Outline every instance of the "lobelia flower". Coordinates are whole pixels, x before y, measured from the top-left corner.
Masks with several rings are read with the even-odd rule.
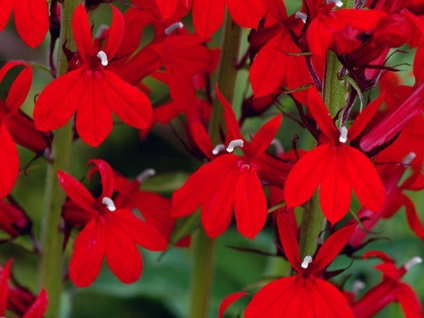
[[[334,223],[340,220],[347,214],[351,200],[352,187],[361,205],[376,213],[383,207],[385,199],[385,191],[381,180],[373,164],[361,151],[346,144],[346,142],[354,140],[366,126],[370,118],[375,114],[382,102],[382,96],[371,103],[356,119],[349,130],[344,126],[339,131],[335,126],[330,116],[327,108],[316,89],[311,88],[308,95],[308,108],[325,137],[325,141],[302,157],[295,165],[287,177],[285,188],[285,195],[287,206],[292,207],[298,206],[310,199],[320,184],[320,203],[323,213],[329,222]]]
[[[280,278],[266,285],[257,292],[246,308],[244,318],[259,318],[263,317],[272,318],[292,317],[313,318],[336,318],[343,317],[350,318],[354,317],[347,301],[341,292],[330,283],[321,278],[324,268],[328,266],[339,253],[347,242],[354,228],[352,224],[339,230],[330,236],[320,248],[314,258],[309,255],[304,257],[303,261],[301,260],[297,241],[290,227],[285,223],[283,218],[278,221],[279,235],[286,257],[297,273],[297,276]]]
[[[181,188],[174,192],[172,199],[173,206],[171,215],[175,217],[181,217],[193,214],[201,204],[201,221],[207,235],[214,239],[225,231],[231,222],[233,208],[238,231],[244,236],[253,239],[263,227],[268,216],[266,198],[258,174],[263,164],[262,158],[280,126],[282,119],[281,115],[276,116],[261,127],[249,143],[242,138],[231,106],[217,90],[217,95],[224,107],[227,126],[227,135],[237,139],[232,139],[226,146],[218,145],[212,152],[216,154],[225,149],[229,153],[220,155],[197,170],[186,182]],[[201,139],[197,136],[199,145],[206,151],[211,148],[211,141],[206,137]],[[240,147],[243,153],[242,157],[232,153],[236,147]]]
[[[124,21],[121,13],[115,7],[111,6],[113,14],[111,26],[109,30],[109,36],[104,46],[100,49],[93,44],[89,19],[83,5],[79,5],[75,10],[72,20],[72,28],[74,37],[78,50],[74,55],[70,63],[72,70],[56,79],[46,86],[37,100],[34,111],[34,119],[37,129],[44,131],[54,130],[66,124],[76,111],[76,130],[84,141],[91,146],[97,146],[102,143],[112,129],[112,111],[125,123],[139,129],[149,127],[152,111],[151,104],[145,94],[123,80],[117,75],[106,68],[109,62],[115,55],[121,44],[124,30]]]
[[[374,267],[383,273],[382,281],[367,292],[356,302],[351,306],[355,317],[367,318],[372,317],[391,302],[399,302],[401,306],[406,318],[420,318],[424,317],[422,305],[420,300],[412,289],[408,284],[401,282],[401,279],[408,270],[415,265],[422,263],[421,257],[415,257],[398,269],[393,260],[388,256],[382,252],[378,251],[370,251],[365,253],[363,258],[376,257],[384,262]]]
[[[35,48],[42,43],[49,29],[48,2],[45,0],[18,0],[14,1],[1,1],[0,6],[0,32],[3,30],[7,23],[11,14],[12,10],[14,10],[14,18],[17,31],[24,43],[32,48]]]
[[[6,309],[19,315],[19,317],[26,318],[42,318],[47,309],[48,301],[48,296],[46,290],[42,288],[38,296],[34,297],[29,291],[21,287],[13,287],[9,286],[9,279],[11,271],[12,260],[9,260],[3,268],[0,267],[0,316],[5,317],[5,313]]]
[[[160,251],[166,249],[166,241],[158,230],[135,216],[129,209],[116,207],[112,198],[114,186],[114,172],[104,160],[91,160],[96,167],[89,175],[90,178],[94,170],[100,172],[102,186],[102,195],[95,199],[82,184],[68,174],[61,171],[57,172],[60,184],[72,203],[67,208],[64,218],[71,218],[74,223],[86,224],[76,238],[69,266],[69,273],[71,281],[78,287],[85,287],[90,285],[99,274],[102,262],[105,257],[110,268],[120,281],[127,283],[133,283],[139,278],[142,272],[142,259],[138,250],[136,244],[153,251]]]

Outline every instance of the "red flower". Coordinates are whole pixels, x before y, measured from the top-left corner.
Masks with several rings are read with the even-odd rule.
[[[248,305],[245,312],[245,318],[264,317],[270,318],[291,317],[314,318],[335,317],[333,318],[344,317],[354,317],[350,308],[346,300],[341,292],[331,284],[321,278],[321,274],[325,267],[331,263],[347,242],[354,228],[352,225],[345,227],[331,235],[320,248],[314,260],[311,256],[306,256],[303,261],[300,258],[298,243],[291,229],[284,221],[279,223],[278,229],[285,255],[292,266],[296,270],[297,275],[293,277],[287,277],[281,278],[268,284],[259,290]]]
[[[383,277],[381,282],[363,295],[361,299],[352,305],[352,309],[356,317],[367,318],[372,317],[391,302],[399,302],[401,306],[406,318],[420,318],[424,317],[423,310],[421,302],[409,285],[400,281],[403,276],[412,266],[423,262],[421,258],[415,257],[398,269],[392,259],[382,252],[378,251],[370,251],[364,254],[364,259],[371,257],[378,257],[384,262],[374,267],[383,273]]]
[[[0,31],[2,31],[8,21],[13,8],[14,10],[14,18],[17,31],[24,42],[30,47],[34,48],[41,44],[47,34],[49,27],[48,4],[46,0],[18,0],[14,1],[1,1],[0,20]]]
[[[107,64],[115,55],[121,43],[124,30],[124,23],[122,15],[115,7],[111,6],[113,13],[112,24],[109,30],[109,36],[104,46],[101,50],[93,44],[88,16],[83,6],[79,4],[74,13],[72,23],[73,32],[78,51],[71,62],[75,69],[51,82],[41,93],[37,101],[34,111],[34,118],[37,128],[42,131],[48,131],[64,126],[76,111],[76,129],[83,140],[91,146],[97,146],[102,143],[112,129],[112,111],[125,123],[136,128],[145,128],[149,125],[152,111],[148,98],[140,91],[124,81],[114,73],[106,69]]]
[[[339,131],[335,126],[321,97],[315,89],[311,89],[308,98],[309,102],[308,108],[327,140],[323,143],[302,157],[295,165],[288,176],[285,186],[286,206],[293,207],[301,205],[310,199],[320,184],[320,203],[323,213],[331,223],[335,223],[344,217],[347,213],[350,206],[352,187],[361,205],[376,212],[383,208],[385,197],[385,189],[372,162],[361,152],[357,149],[347,145],[346,142],[355,139],[363,130],[372,116],[378,109],[382,101],[381,97],[370,104],[357,118],[350,128],[342,127]]]
[[[206,233],[212,238],[216,237],[223,233],[230,224],[233,208],[239,232],[252,240],[264,226],[268,214],[266,200],[258,174],[261,164],[261,157],[265,152],[275,135],[281,123],[282,118],[280,114],[272,119],[263,126],[259,130],[249,143],[242,139],[237,125],[227,125],[227,136],[239,136],[239,139],[233,140],[227,144],[227,148],[222,144],[213,150],[228,149],[227,152],[233,152],[235,147],[240,147],[243,152],[243,158],[231,153],[223,154],[200,168],[188,179],[184,185],[173,194],[173,206],[172,215],[176,217],[186,216],[194,212],[201,204],[201,220]],[[235,116],[229,104],[217,90],[218,96],[223,104],[227,123],[236,123]],[[210,147],[210,142],[205,145],[205,149]]]
[[[58,171],[59,182],[76,209],[76,215],[86,213],[81,216],[86,223],[76,239],[69,267],[69,276],[77,287],[88,287],[95,279],[100,271],[102,262],[105,256],[109,266],[118,279],[125,283],[133,283],[140,277],[142,270],[142,260],[136,244],[150,250],[158,251],[166,249],[167,243],[158,230],[135,216],[130,210],[123,208],[116,208],[112,199],[114,184],[113,171],[107,163],[101,160],[93,160],[101,176],[102,184],[102,194],[99,198],[95,199],[82,184],[65,172]],[[72,215],[72,210],[68,209],[67,214]]]

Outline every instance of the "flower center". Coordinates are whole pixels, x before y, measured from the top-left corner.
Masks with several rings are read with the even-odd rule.
[[[348,138],[348,129],[344,126],[343,125],[340,129],[340,133],[339,142],[344,143],[346,143]]]
[[[302,268],[307,269],[309,265],[313,260],[313,258],[309,255],[305,256],[305,257],[301,265]]]
[[[116,210],[116,208],[114,204],[113,200],[108,197],[103,197],[102,200],[102,204],[106,205],[106,207],[109,211],[113,211],[112,212]]]
[[[101,60],[101,63],[103,66],[107,66],[108,65],[108,61],[106,53],[104,51],[100,51],[97,53],[97,57]]]
[[[234,151],[235,147],[241,147],[239,148],[243,147],[244,143],[242,139],[236,139],[231,141],[226,149],[226,151],[230,153]]]

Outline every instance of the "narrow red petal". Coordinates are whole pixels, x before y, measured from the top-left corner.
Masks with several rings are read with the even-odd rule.
[[[263,154],[269,146],[277,133],[282,121],[282,115],[280,114],[270,120],[261,127],[254,136],[251,141],[249,145],[249,154],[253,157],[257,157]]]
[[[6,99],[6,106],[8,110],[9,115],[16,113],[21,106],[24,102],[29,92],[31,86],[32,78],[32,67],[29,66],[20,72],[11,86],[8,95]]]
[[[115,6],[111,5],[110,6],[112,9],[112,22],[109,29],[109,35],[103,50],[106,54],[109,59],[115,56],[116,53],[120,47],[124,34],[124,19],[122,14]]]
[[[106,161],[98,159],[93,159],[88,162],[88,165],[92,164],[96,165],[89,170],[88,175],[89,180],[91,180],[93,174],[98,171],[100,175],[102,187],[102,197],[112,198],[115,182],[114,171]]]
[[[398,288],[398,294],[397,292],[398,301],[400,304],[406,318],[424,318],[423,311],[423,307],[422,303],[412,288],[406,284],[402,283]]]
[[[302,270],[300,266],[301,262],[300,258],[300,254],[297,240],[292,229],[286,222],[285,217],[278,217],[277,220],[278,232],[281,243],[286,257],[289,262],[296,271],[301,272]]]
[[[217,84],[216,87],[215,91],[218,98],[223,107],[224,111],[224,116],[226,124],[227,132],[226,138],[226,142],[229,142],[236,139],[244,139],[241,135],[240,130],[237,119],[231,105],[219,90],[218,85]]]
[[[9,260],[1,270],[0,268],[0,315],[5,315],[7,302],[9,286],[9,281],[11,269],[11,267],[13,260]]]
[[[37,297],[30,307],[22,317],[23,318],[40,318],[44,317],[44,315],[47,309],[48,305],[48,295],[45,289],[43,287],[42,289]]]
[[[92,212],[95,201],[89,191],[77,180],[67,173],[61,171],[57,171],[58,180],[62,188],[68,197],[75,203],[81,207]]]
[[[196,0],[193,4],[193,8],[192,12],[193,18],[193,24],[196,31],[200,36],[206,37],[211,36],[214,32],[218,30],[222,23],[224,18],[224,14],[225,4],[224,0]]]
[[[72,28],[75,42],[77,46],[79,53],[83,59],[87,61],[87,58],[92,56],[95,54],[93,44],[90,24],[88,15],[85,9],[83,4],[78,5],[73,14],[72,21]]]
[[[0,122],[0,163],[0,198],[7,196],[12,189],[15,184],[19,171],[19,157],[17,149],[13,140],[10,134],[5,125]]]
[[[136,281],[140,278],[142,271],[142,267],[143,267],[141,255],[134,242],[127,233],[118,226],[113,223],[113,219],[108,219],[107,222],[106,251],[106,256],[107,262],[111,270],[121,282],[128,284]]]
[[[49,27],[48,5],[46,0],[22,0],[18,2],[15,2],[14,11],[15,24],[17,31],[25,43],[32,48],[38,47],[37,46],[42,43],[48,31]]]
[[[372,162],[361,152],[354,148],[346,146],[345,158],[346,168],[355,193],[360,203],[366,208],[372,211],[377,212],[383,208],[385,200],[385,190],[382,182]]]
[[[106,220],[102,217],[98,217],[91,220],[78,235],[75,241],[74,247],[69,266],[69,275],[72,282],[78,287],[86,287],[92,284],[95,279],[99,274],[106,249],[106,236],[110,236],[109,231],[106,231]]]
[[[1,1],[0,4],[0,31],[2,31],[8,22],[13,8],[15,2],[13,1]]]
[[[330,146],[329,150],[330,154],[325,175],[322,180],[319,195],[321,208],[323,213],[329,222],[333,224],[341,220],[348,212],[350,205],[352,193],[352,187],[346,170],[346,166],[344,160],[344,155],[340,153],[345,151],[345,147]]]
[[[324,176],[327,169],[327,163],[330,159],[331,153],[329,150],[330,145],[325,144],[315,148],[305,155],[294,165],[287,178],[285,185],[285,198],[288,207],[295,207],[304,203],[311,198]]]
[[[234,210],[236,221],[238,231],[244,236],[253,240],[256,235],[263,229],[268,215],[266,198],[257,174],[254,168],[248,165],[242,168],[238,178],[235,190],[234,203]]]
[[[265,14],[266,10],[264,5],[262,1],[250,0],[226,0],[227,7],[229,12],[231,16],[237,24],[243,27],[256,29],[260,20]]]
[[[224,298],[220,305],[218,314],[218,318],[221,318],[228,307],[242,297],[248,295],[248,293],[244,292],[236,292],[234,293],[229,295]]]

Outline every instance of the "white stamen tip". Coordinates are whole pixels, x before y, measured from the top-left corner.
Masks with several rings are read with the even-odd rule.
[[[311,256],[307,255],[307,257],[306,255],[301,265],[301,267],[305,269],[308,268],[309,264],[313,261],[313,258]]]
[[[344,126],[343,125],[340,129],[340,133],[339,142],[344,143],[346,143],[348,138],[348,129]]]
[[[308,16],[304,13],[300,11],[299,11],[295,13],[295,18],[301,19],[304,22],[302,23],[306,23],[307,17]]]
[[[106,53],[104,51],[100,51],[97,53],[97,57],[101,60],[101,63],[103,66],[107,66],[108,65],[108,61]]]
[[[225,150],[225,145],[223,144],[218,144],[217,147],[216,145],[212,151],[212,154],[215,155],[219,154],[219,152]]]
[[[182,22],[178,22],[174,23],[168,27],[164,30],[165,34],[168,35],[168,36],[172,34],[175,30],[183,28],[184,26]]]
[[[234,151],[235,147],[243,147],[244,143],[242,139],[236,139],[231,141],[226,149],[226,151],[230,153]]]
[[[136,180],[141,183],[145,181],[148,178],[155,175],[156,173],[157,172],[153,169],[147,169],[142,172],[142,173],[137,176]]]
[[[422,258],[417,256],[415,257],[414,257],[406,263],[405,263],[404,267],[406,270],[407,271],[414,266],[423,262]]]
[[[402,163],[407,165],[411,163],[415,158],[416,157],[416,153],[412,152],[411,152],[406,156],[405,156],[402,162]]]
[[[284,153],[284,149],[281,143],[278,139],[273,139],[271,143],[271,145],[273,145],[275,147],[277,154],[282,154]]]
[[[115,205],[114,204],[113,200],[108,197],[103,197],[102,202],[106,206],[109,211],[115,211],[116,209]]]
[[[352,293],[356,295],[359,291],[365,288],[366,286],[364,282],[359,280],[355,280],[357,281],[354,281],[352,288]]]
[[[343,6],[343,2],[339,0],[326,0],[327,5],[328,4],[332,4],[333,2],[338,8],[339,6],[339,8]]]

